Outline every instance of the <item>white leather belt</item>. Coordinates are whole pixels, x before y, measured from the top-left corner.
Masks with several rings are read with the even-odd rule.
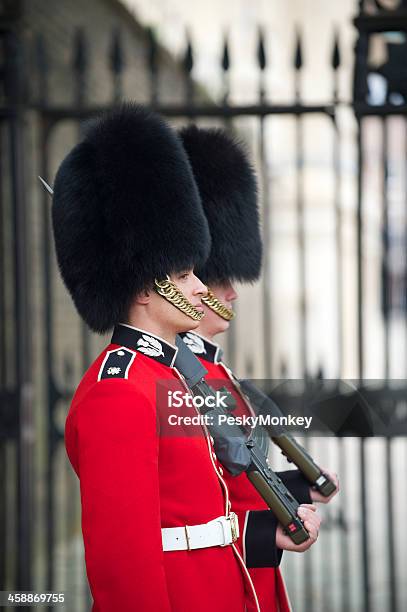
[[[198,549],[216,546],[226,546],[236,541],[239,536],[239,529],[238,520],[236,514],[231,512],[228,517],[222,516],[215,519],[205,524],[189,526],[169,528],[162,528],[162,537],[163,551],[190,550]]]

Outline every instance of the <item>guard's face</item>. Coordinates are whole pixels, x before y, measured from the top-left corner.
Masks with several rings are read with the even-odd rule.
[[[199,323],[197,331],[206,337],[211,338],[216,335],[225,331],[229,328],[230,322],[225,320],[203,303],[203,306],[205,315]],[[234,287],[230,281],[225,281],[227,282],[216,284],[211,284],[210,288],[216,298],[229,308],[233,310],[233,302],[237,299],[238,295]]]
[[[207,292],[207,288],[193,272],[193,270],[185,270],[180,272],[171,274],[170,278],[175,284],[189,302],[200,312],[204,312],[204,308],[201,299]],[[199,322],[194,320],[164,298],[156,293],[155,301],[160,311],[158,315],[163,320],[167,321],[172,331],[178,333],[194,329],[198,326]]]

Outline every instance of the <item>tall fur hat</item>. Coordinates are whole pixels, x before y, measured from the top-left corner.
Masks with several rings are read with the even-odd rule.
[[[197,188],[187,156],[177,135],[161,117],[141,106],[125,103],[92,123],[83,140],[72,149],[60,166],[55,178],[52,217],[57,258],[61,274],[79,313],[92,330],[103,333],[123,319],[134,296],[145,288],[152,285],[155,278],[162,279],[169,273],[202,265],[210,251],[210,235]]]
[[[221,129],[202,129],[192,125],[180,130],[180,135],[191,164],[201,197],[204,211],[208,221],[212,242],[210,255],[204,266],[197,268],[195,273],[207,284],[234,280],[250,282],[258,278],[261,270],[262,244],[260,233],[256,176],[242,144]]]

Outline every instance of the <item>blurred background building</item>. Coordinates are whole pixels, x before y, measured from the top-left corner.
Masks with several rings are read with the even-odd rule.
[[[283,555],[283,570],[295,611],[399,611],[407,609],[407,540],[403,510],[407,502],[407,408],[405,379],[407,368],[406,283],[407,143],[407,0],[336,0],[233,0],[197,2],[182,0],[58,0],[1,0],[0,11],[0,589],[64,590],[69,600],[63,609],[75,612],[91,608],[83,557],[78,483],[67,460],[63,442],[64,422],[72,393],[84,370],[108,340],[90,334],[79,320],[57,273],[50,228],[50,199],[38,183],[38,173],[51,183],[60,161],[80,136],[84,121],[125,98],[152,105],[176,125],[191,121],[231,129],[247,142],[260,178],[265,259],[262,280],[254,287],[241,289],[236,321],[225,343],[228,361],[241,376],[257,378],[345,378],[360,382],[373,379],[373,399],[387,425],[387,437],[308,439],[306,445],[322,465],[340,472],[342,493],[324,512],[325,520],[319,542],[307,555]],[[273,451],[273,467],[286,469],[286,463]]]

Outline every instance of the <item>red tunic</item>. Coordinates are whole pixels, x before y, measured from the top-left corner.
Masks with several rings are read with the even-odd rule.
[[[290,605],[282,576],[279,568],[282,552],[275,546],[275,533],[277,522],[267,505],[244,474],[232,477],[225,469],[224,476],[229,489],[232,506],[239,518],[240,534],[238,544],[254,584],[262,612],[286,612],[290,610]],[[181,335],[186,343],[201,361],[208,372],[205,380],[214,388],[219,389],[224,386],[233,393],[236,403],[233,416],[253,415],[251,408],[242,397],[235,384],[232,373],[221,361],[221,350],[218,345],[195,333],[189,332]],[[311,503],[308,484],[297,469],[279,473],[279,475],[300,503]]]
[[[209,612],[256,610],[255,598],[248,575],[235,545],[186,551],[162,551],[161,527],[169,527],[202,524],[229,512],[227,491],[217,465],[210,442],[202,430],[199,435],[185,436],[183,429],[164,435],[166,411],[156,410],[156,384],[158,380],[180,381],[176,370],[172,367],[177,349],[149,333],[126,326],[118,326],[122,334],[120,343],[115,340],[102,352],[85,374],[74,396],[66,422],[65,434],[66,448],[71,463],[80,480],[82,511],[82,526],[87,574],[94,601],[93,612],[170,612]],[[125,335],[130,341],[122,342]]]

